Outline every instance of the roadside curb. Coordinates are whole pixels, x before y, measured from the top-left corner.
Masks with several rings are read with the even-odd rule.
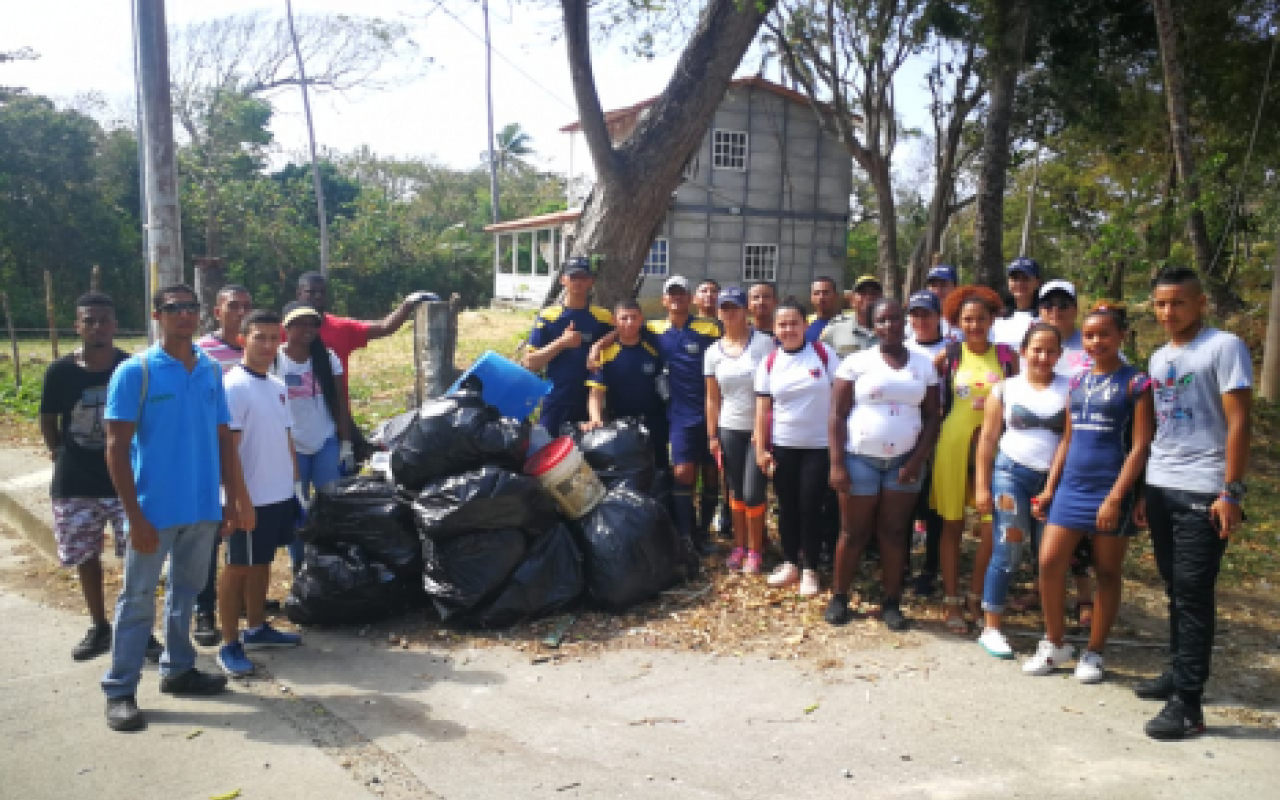
[[[55,564],[59,563],[50,518],[51,510],[41,513],[41,509],[31,507],[34,492],[39,492],[36,496],[48,504],[47,489],[52,476],[52,467],[0,481],[0,521],[14,528],[43,555]]]

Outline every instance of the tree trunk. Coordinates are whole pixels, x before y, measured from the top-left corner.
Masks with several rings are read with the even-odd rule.
[[[975,227],[976,273],[977,283],[999,288],[1004,282],[1003,262],[1004,198],[1010,155],[1010,132],[1017,82],[1030,26],[1030,0],[999,0],[992,3],[994,12],[987,26],[997,39],[997,47],[988,57],[989,103],[982,147],[982,160],[979,176]]]
[[[903,283],[898,251],[898,238],[896,206],[889,163],[884,159],[876,159],[869,167],[868,172],[876,195],[878,215],[877,224],[877,252],[881,281],[887,296],[894,297],[903,287]]]
[[[1213,302],[1219,309],[1230,303],[1231,291],[1213,270],[1213,255],[1203,212],[1199,207],[1200,194],[1192,150],[1188,103],[1179,53],[1177,22],[1171,0],[1152,0],[1163,71],[1166,103],[1168,111],[1171,141],[1187,214],[1187,231],[1191,242],[1196,265],[1206,283]]]
[[[1280,247],[1278,247],[1275,261],[1272,268],[1272,280],[1269,311],[1264,348],[1261,377],[1258,392],[1260,397],[1272,403],[1280,401],[1280,278]]]
[[[1126,258],[1118,258],[1112,264],[1108,280],[1107,297],[1117,301],[1123,301],[1125,297],[1124,286],[1127,262]]]
[[[604,256],[595,289],[595,301],[605,306],[631,295],[657,229],[681,180],[682,165],[702,140],[735,71],[775,1],[744,3],[737,0],[712,0],[702,14],[666,88],[627,140],[616,146],[610,139],[592,72],[588,0],[561,0],[572,83],[583,131],[598,180],[578,222],[571,255]]]

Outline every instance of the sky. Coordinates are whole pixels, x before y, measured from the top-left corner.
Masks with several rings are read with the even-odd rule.
[[[477,165],[487,139],[484,98],[483,25],[478,3],[448,2],[447,10],[428,0],[294,0],[294,14],[348,13],[399,21],[409,26],[428,65],[417,65],[420,77],[384,92],[311,97],[319,145],[347,152],[364,144],[382,156],[427,157],[460,169]],[[12,63],[2,68],[0,83],[19,86],[67,104],[85,93],[99,93],[118,114],[130,109],[134,86],[130,0],[42,0],[11,5],[0,28],[0,52],[28,46],[40,56],[37,61]],[[557,38],[559,21],[554,2],[492,0],[491,21],[494,57],[495,130],[514,121],[532,136],[536,162],[546,169],[566,173],[569,165],[569,136],[557,130],[576,118],[564,47]],[[598,88],[605,109],[629,105],[662,92],[675,64],[674,53],[645,62],[623,54],[621,46],[604,44],[593,47]],[[285,0],[166,0],[169,29],[217,17],[260,10],[283,15]],[[272,121],[276,164],[305,151],[306,139],[300,96],[288,92],[275,98],[276,114]],[[902,103],[909,125],[927,125],[927,112],[921,101]],[[919,95],[919,69],[903,79],[908,96]],[[580,142],[575,153],[575,173],[588,156]],[[749,60],[739,73],[754,73],[757,65]]]

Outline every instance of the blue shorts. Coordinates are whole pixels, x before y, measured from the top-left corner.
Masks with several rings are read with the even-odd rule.
[[[846,453],[846,467],[851,480],[850,494],[854,496],[875,496],[884,491],[915,493],[921,489],[923,474],[917,476],[913,483],[903,483],[899,481],[899,471],[913,453],[907,453],[887,458]]]
[[[249,532],[238,530],[230,535],[226,552],[226,564],[234,566],[251,566],[270,565],[274,560],[277,549],[291,544],[295,538],[295,522],[296,500],[291,499],[255,508],[256,526],[254,530]]]
[[[690,464],[700,465],[714,462],[710,453],[707,427],[704,421],[692,424],[672,424],[670,429],[671,461],[673,465]]]
[[[566,423],[578,424],[588,421],[589,417],[586,401],[579,403],[551,404],[543,404],[539,417],[539,423],[553,438],[566,434],[562,429]]]

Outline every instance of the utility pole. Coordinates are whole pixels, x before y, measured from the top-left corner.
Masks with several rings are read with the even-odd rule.
[[[142,166],[145,177],[144,226],[146,234],[148,286],[152,289],[184,282],[184,271],[171,97],[167,34],[164,0],[135,0],[134,31],[138,73],[141,125],[139,136],[144,156]],[[149,295],[144,308],[151,309]]]
[[[484,19],[486,103],[487,109],[488,151],[491,197],[491,221],[495,224],[500,221],[499,184],[494,149],[495,138],[493,116],[492,71],[492,54],[488,0],[481,0],[482,12]]]
[[[286,0],[287,19],[297,65],[304,112],[308,133],[313,183],[317,206],[320,241],[320,274],[327,276],[329,265],[329,246],[325,200],[318,159],[313,119],[310,106],[305,67],[295,27],[291,0]]]

